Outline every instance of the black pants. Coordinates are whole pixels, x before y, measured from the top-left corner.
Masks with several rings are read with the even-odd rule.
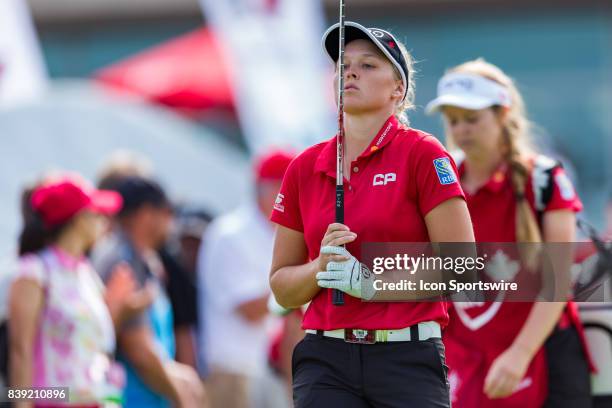
[[[546,342],[545,346],[549,375],[549,393],[543,408],[592,408],[592,402],[589,367],[577,331],[574,327],[561,330],[556,328]]]
[[[593,408],[607,408],[612,407],[612,396],[599,396],[594,398]]]
[[[450,408],[443,342],[439,339],[431,339],[424,341],[378,343],[374,344],[355,344],[347,343],[340,339],[327,338],[320,335],[309,334],[295,347],[292,360],[293,382],[293,396],[295,408],[441,408]]]

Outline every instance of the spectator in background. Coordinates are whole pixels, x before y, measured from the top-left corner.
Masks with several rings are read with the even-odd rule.
[[[197,263],[198,253],[202,244],[202,239],[205,231],[214,218],[208,211],[200,209],[183,206],[179,210],[177,215],[176,230],[176,234],[180,251],[181,261],[185,266],[187,270],[191,275],[191,279],[197,280]]]
[[[123,279],[121,287],[114,281],[105,289],[85,255],[104,230],[105,216],[115,214],[122,206],[121,196],[114,192],[94,190],[74,179],[64,178],[46,181],[23,193],[22,202],[24,225],[19,242],[19,269],[10,291],[9,331],[10,335],[10,383],[13,388],[48,387],[68,387],[70,391],[70,406],[100,406],[108,402],[120,402],[123,383],[122,371],[112,361],[115,345],[114,325],[119,326],[124,320],[141,311],[152,302],[148,294],[134,291],[133,282]],[[117,299],[110,311],[105,304],[110,299]],[[30,402],[18,406],[31,406]]]
[[[198,364],[195,343],[198,322],[197,305],[196,272],[197,256],[203,234],[213,217],[204,211],[182,207],[177,210],[172,237],[159,252],[161,259],[168,272],[167,290],[171,302],[174,319],[174,329],[176,344],[176,360],[196,368]]]
[[[98,182],[98,188],[113,190],[116,184],[126,177],[131,176],[138,176],[146,178],[153,178],[153,168],[151,162],[146,158],[134,152],[126,150],[117,150],[110,155],[105,161],[98,172],[97,178]]]
[[[186,271],[185,266],[181,259],[181,247],[177,245],[172,246],[165,243],[156,250],[166,272],[165,286],[172,307],[177,361],[196,367],[195,337],[193,332],[197,323],[197,315],[195,279],[195,267],[190,271]],[[98,188],[114,190],[126,177],[136,176],[148,179],[153,179],[153,170],[152,165],[146,158],[130,151],[120,150],[115,152],[107,159],[99,172]],[[202,230],[197,240],[201,238]]]
[[[256,200],[215,220],[208,229],[204,237],[206,244],[200,252],[198,269],[200,309],[201,350],[210,369],[206,382],[211,405],[215,408],[244,408],[253,406],[257,394],[266,392],[257,386],[267,374],[267,357],[271,331],[267,303],[270,292],[268,280],[272,250],[274,229],[268,219],[286,169],[292,159],[292,155],[282,152],[273,152],[256,160]],[[271,407],[274,403],[268,401],[266,407]]]
[[[157,297],[148,310],[120,327],[117,334],[118,340],[119,358],[124,364],[127,374],[127,386],[125,392],[126,406],[154,408],[171,406],[188,407],[203,406],[203,389],[195,370],[173,360],[175,349],[171,306],[163,288],[167,276],[156,251],[166,240],[172,217],[170,205],[163,190],[156,182],[140,177],[126,177],[113,186],[121,194],[124,204],[116,220],[116,225],[111,234],[102,244],[95,248],[93,259],[104,280],[108,282],[121,268],[128,268],[141,286],[151,285],[157,288]]]
[[[170,241],[165,252],[170,255],[166,261],[169,265],[173,258],[178,267],[169,277],[168,290],[175,318],[174,325],[174,331],[177,343],[177,353],[176,360],[194,367],[199,367],[201,372],[206,372],[206,362],[198,359],[196,348],[196,339],[198,323],[197,282],[197,261],[198,253],[206,229],[212,220],[212,216],[203,210],[182,206],[177,212],[177,220],[175,224],[174,239]]]

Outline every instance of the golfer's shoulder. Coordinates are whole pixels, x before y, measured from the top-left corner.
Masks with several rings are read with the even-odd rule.
[[[331,162],[335,163],[336,147],[336,140],[335,136],[331,138],[311,146],[307,148],[295,157],[289,166],[288,171],[297,171],[303,174],[308,174],[313,172],[324,164]]]
[[[398,131],[398,133],[395,138],[395,142],[401,147],[401,149],[411,155],[427,155],[441,153],[447,153],[445,148],[441,142],[434,136],[424,131],[406,126],[401,126]]]

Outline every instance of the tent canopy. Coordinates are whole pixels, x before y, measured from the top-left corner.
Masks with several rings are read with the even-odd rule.
[[[154,102],[169,106],[188,113],[192,113],[209,109],[221,109],[234,110],[234,104],[228,66],[225,62],[219,45],[212,32],[206,28],[202,28],[153,47],[138,54],[102,69],[95,76],[100,82],[111,87],[138,95]]]

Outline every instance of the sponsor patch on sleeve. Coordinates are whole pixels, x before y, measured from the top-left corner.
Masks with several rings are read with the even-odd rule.
[[[571,182],[568,177],[565,173],[560,173],[555,176],[555,180],[560,192],[562,198],[567,201],[574,199],[575,195],[575,191]]]
[[[439,180],[442,185],[446,185],[451,184],[457,182],[457,177],[454,171],[449,158],[448,157],[438,158],[432,161]]]
[[[285,196],[281,193],[278,193],[277,197],[274,204],[273,209],[284,213],[285,209],[284,205],[282,204],[284,197]]]

